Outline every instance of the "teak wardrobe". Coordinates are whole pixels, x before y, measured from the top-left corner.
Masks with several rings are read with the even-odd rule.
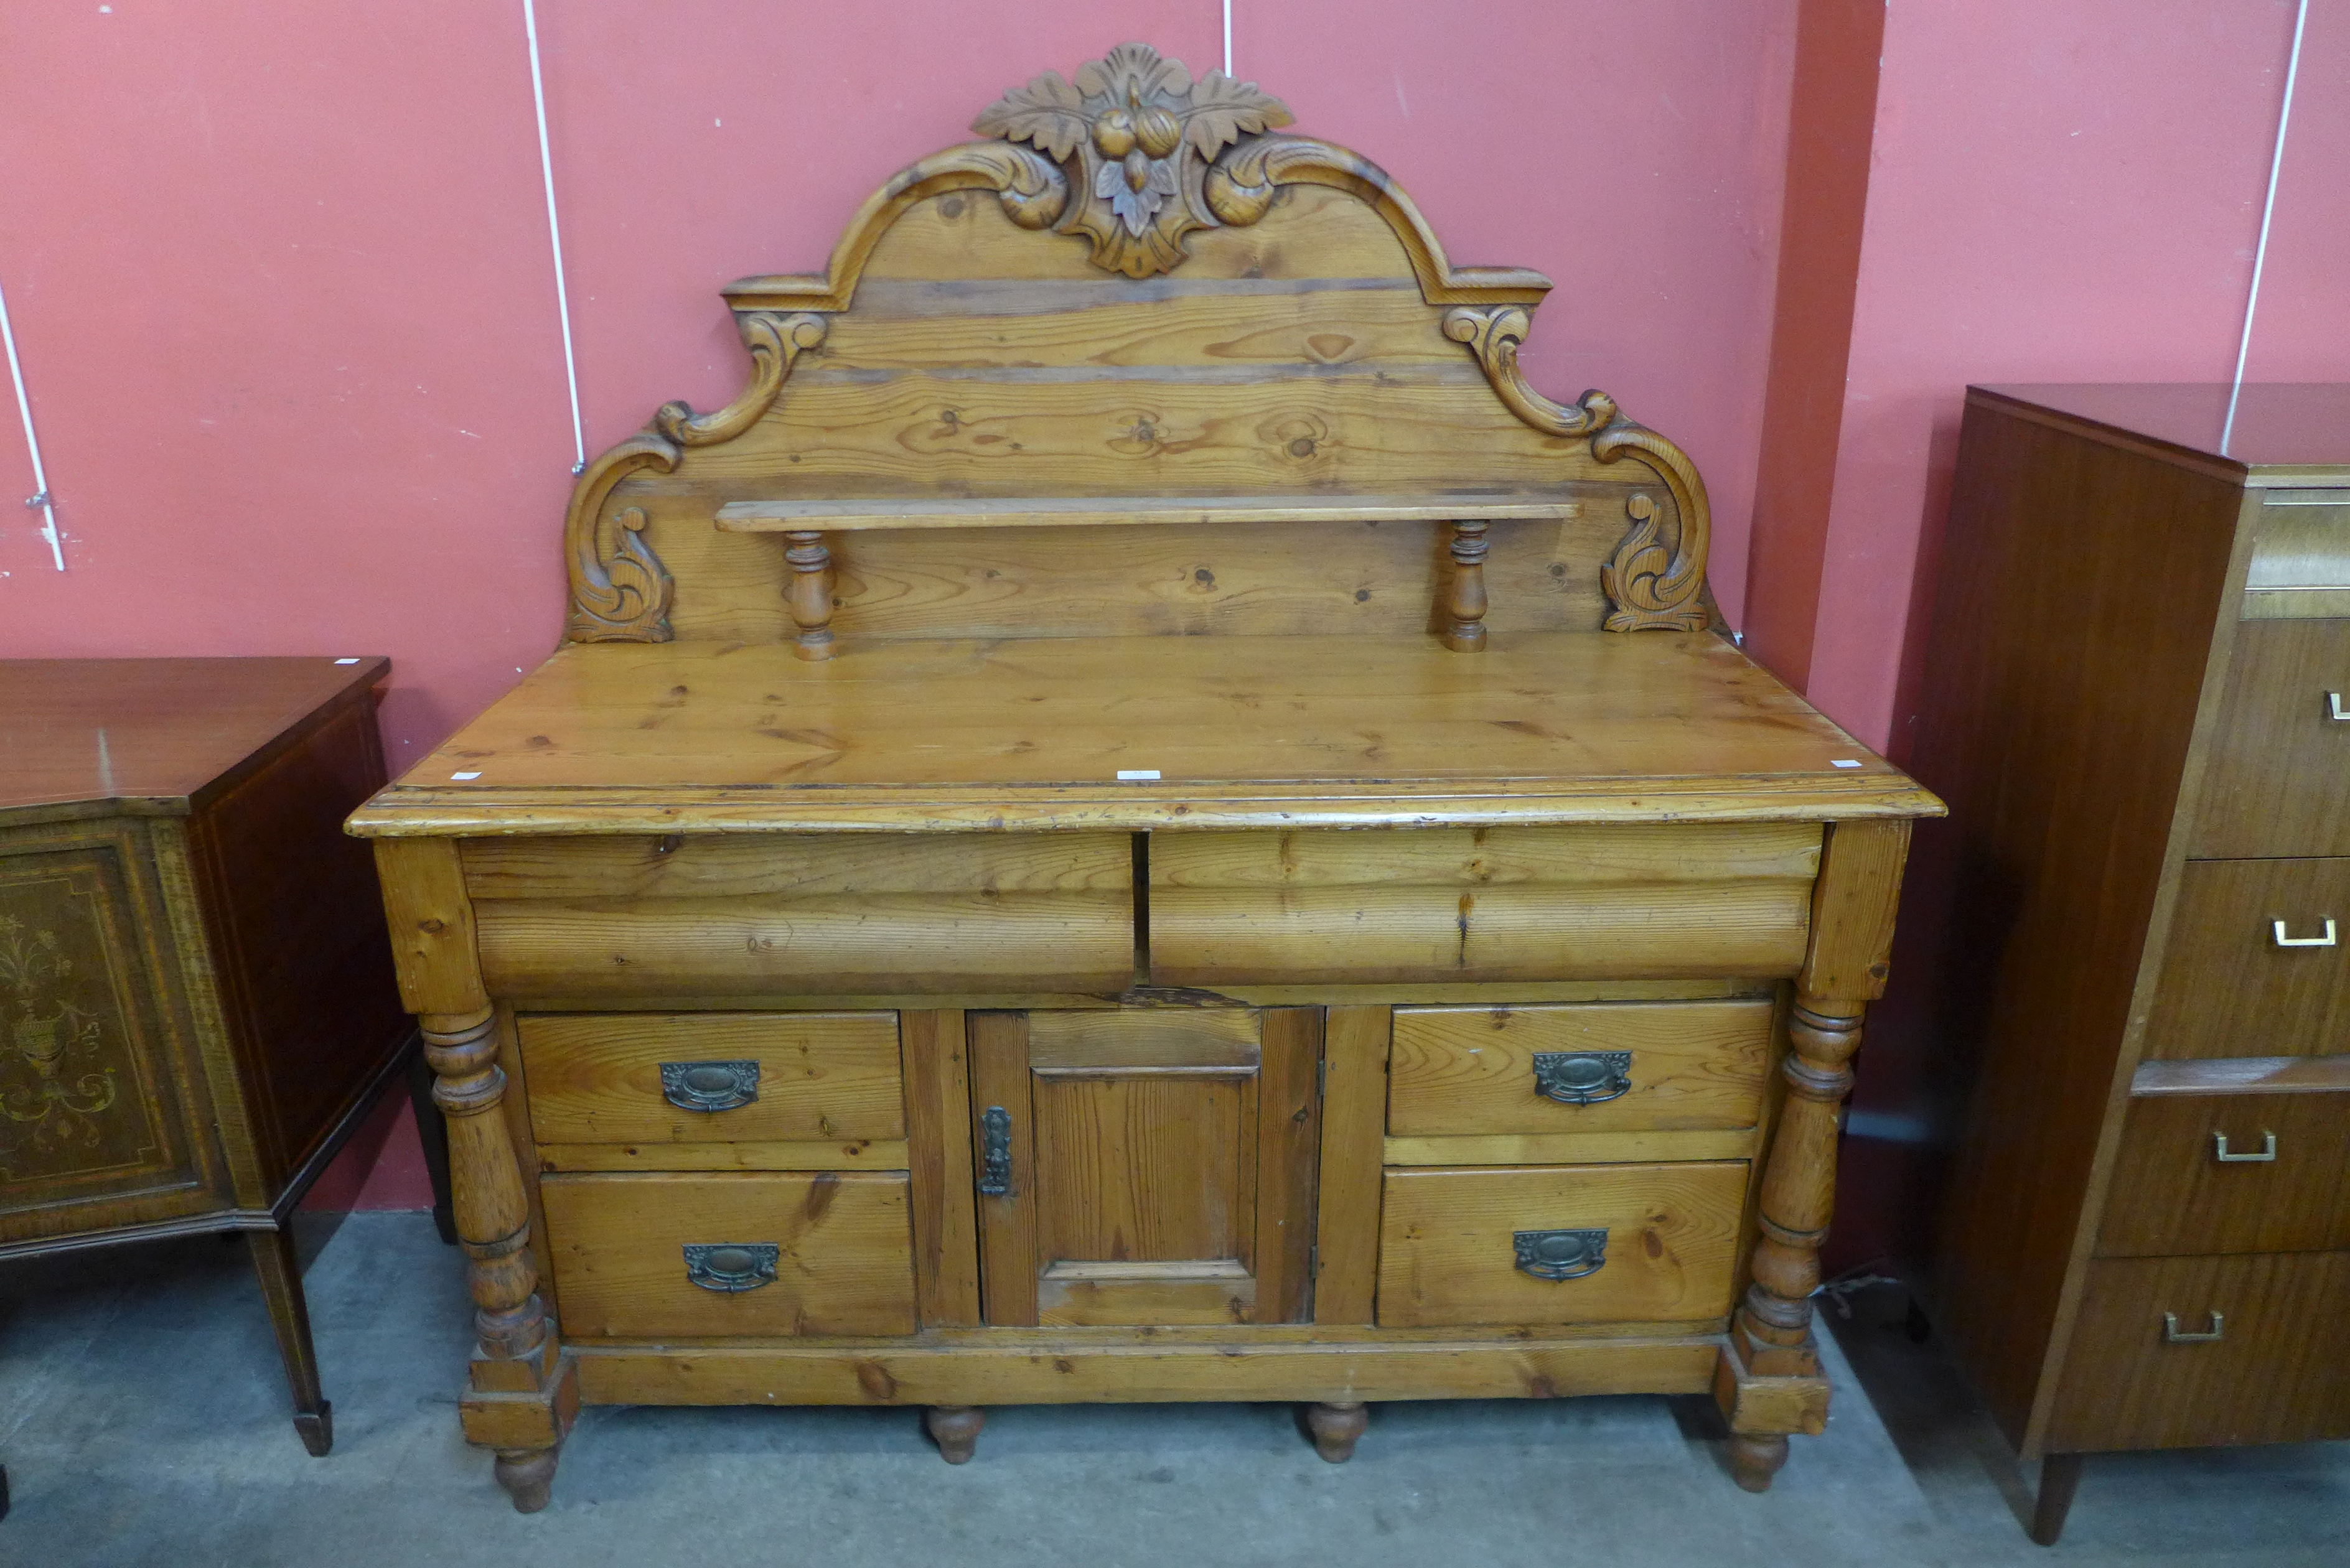
[[[559,1445],[580,1402],[920,1405],[946,1459],[968,1459],[992,1402],[1221,1399],[1301,1400],[1325,1458],[1345,1459],[1380,1400],[1711,1390],[1729,1421],[1738,1480],[1758,1490],[1827,1409],[1808,1303],[1830,1205],[1837,1117],[1867,1002],[1881,992],[1909,823],[1940,805],[1748,660],[1718,629],[1705,587],[1706,491],[1685,454],[1596,391],[1563,407],[1529,387],[1515,357],[1549,281],[1528,271],[1456,267],[1388,175],[1353,151],[1293,134],[1277,99],[1135,46],[1015,89],[977,119],[979,139],[909,165],[852,216],[824,275],[749,277],[724,291],[754,366],[742,395],[713,413],[673,403],[580,476],[564,530],[572,599],[565,648],[352,820],[376,844],[406,1002],[421,1019],[448,1122],[480,1333],[463,1420],[523,1510],[546,1505]]]

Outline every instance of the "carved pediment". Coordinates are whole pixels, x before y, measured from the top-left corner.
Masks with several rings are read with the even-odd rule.
[[[1195,81],[1185,65],[1134,42],[1077,69],[1073,82],[1050,70],[1009,93],[978,117],[972,129],[981,135],[1029,143],[1070,170],[1070,201],[1055,228],[1092,238],[1094,264],[1138,278],[1169,271],[1185,260],[1184,234],[1221,223],[1204,190],[1209,171],[1240,137],[1292,123],[1287,107],[1255,86],[1211,70]]]

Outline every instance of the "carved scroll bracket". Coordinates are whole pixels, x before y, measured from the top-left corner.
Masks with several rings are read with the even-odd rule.
[[[1589,436],[1591,454],[1602,463],[1628,458],[1653,473],[1670,495],[1679,529],[1671,549],[1667,549],[1656,502],[1638,493],[1626,504],[1633,526],[1601,572],[1602,586],[1613,607],[1604,624],[1607,630],[1664,629],[1703,630],[1712,618],[1702,595],[1710,540],[1710,510],[1702,479],[1685,453],[1666,437],[1624,419],[1613,400],[1597,389],[1587,390],[1574,407],[1559,405],[1531,389],[1518,362],[1518,349],[1530,328],[1530,313],[1518,306],[1455,307],[1441,318],[1445,335],[1467,347],[1479,361],[1497,396],[1523,423],[1543,433],[1563,437]]]
[[[819,348],[827,335],[828,320],[824,315],[805,312],[789,314],[754,310],[737,314],[737,329],[753,358],[752,379],[732,402],[711,414],[697,416],[682,400],[665,403],[655,415],[650,428],[676,445],[691,448],[723,442],[742,434],[771,407],[800,353]]]
[[[672,578],[640,535],[648,521],[642,509],[629,506],[606,516],[606,504],[614,487],[631,474],[649,468],[666,473],[675,470],[680,447],[650,430],[616,446],[594,460],[575,484],[566,521],[566,556],[570,578],[571,604],[565,632],[567,641],[668,641],[672,634],[667,618],[675,589]]]

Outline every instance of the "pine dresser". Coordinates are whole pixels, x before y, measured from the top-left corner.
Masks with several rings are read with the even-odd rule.
[[[2350,1438],[2350,386],[2079,386],[1973,388],[1968,398],[1915,765],[1951,799],[1952,821],[1923,836],[1911,916],[1935,1015],[1932,1035],[1900,1046],[1968,1067],[1972,1109],[1944,1106],[1938,1119],[1961,1127],[1930,1267],[1933,1318],[2024,1459],[2044,1459],[2033,1534],[2045,1545],[2058,1537],[2087,1452]]]
[[[1515,356],[1549,281],[1527,271],[1453,267],[1409,199],[1359,155],[1279,130],[1289,112],[1255,88],[1127,45],[1066,78],[1048,71],[978,116],[975,140],[905,167],[854,214],[824,275],[748,277],[724,291],[754,368],[737,400],[709,414],[673,402],[580,475],[565,527],[571,598],[566,647],[351,822],[376,844],[402,984],[441,1078],[480,1331],[462,1419],[522,1510],[546,1505],[560,1442],[580,1402],[918,1405],[948,1460],[968,1459],[991,1402],[1298,1400],[1326,1459],[1347,1458],[1378,1400],[1711,1390],[1727,1416],[1737,1478],[1758,1490],[1827,1407],[1808,1305],[1830,1201],[1837,1116],[1866,1002],[1880,993],[1910,820],[1940,806],[1752,664],[1718,631],[1705,587],[1706,492],[1687,457],[1596,391],[1563,407],[1529,388]]]

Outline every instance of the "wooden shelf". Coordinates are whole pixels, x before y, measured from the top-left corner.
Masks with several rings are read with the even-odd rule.
[[[718,530],[737,533],[833,532],[1020,526],[1087,526],[1150,524],[1284,523],[1314,521],[1431,522],[1561,519],[1577,514],[1580,504],[1571,499],[1513,492],[1207,496],[1057,496],[735,502],[721,506],[715,514]]]

